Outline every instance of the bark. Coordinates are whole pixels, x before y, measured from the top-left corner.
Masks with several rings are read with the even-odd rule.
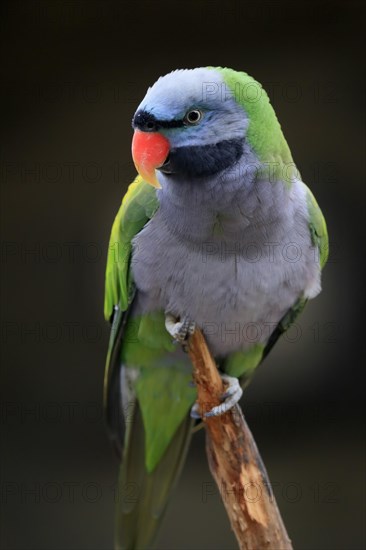
[[[206,448],[210,470],[217,484],[231,524],[241,550],[260,550],[264,549],[281,550],[291,550],[292,546],[278,509],[267,474],[253,437],[238,404],[233,409],[221,416],[204,419],[206,431]],[[220,396],[225,391],[215,363],[211,355],[201,331],[197,328],[188,343],[188,352],[194,368],[194,377],[198,391],[198,403],[202,414],[220,403]]]

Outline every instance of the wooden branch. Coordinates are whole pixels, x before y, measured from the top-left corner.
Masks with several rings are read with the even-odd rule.
[[[205,419],[206,435],[206,448],[210,470],[217,484],[231,524],[241,550],[291,550],[292,546],[278,509],[266,471],[254,440],[241,411],[237,404],[233,409],[221,416]],[[198,402],[201,412],[206,412],[220,403],[219,397],[224,391],[223,384],[201,331],[197,328],[188,343],[188,350],[194,369],[194,377],[198,391]]]

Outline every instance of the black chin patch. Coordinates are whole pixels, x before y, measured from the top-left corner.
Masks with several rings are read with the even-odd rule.
[[[219,143],[200,146],[188,146],[175,148],[171,149],[168,160],[161,169],[162,172],[169,174],[177,174],[186,175],[190,177],[195,177],[209,176],[219,172],[229,167],[238,161],[243,151],[244,139],[233,139],[231,140],[224,140]]]

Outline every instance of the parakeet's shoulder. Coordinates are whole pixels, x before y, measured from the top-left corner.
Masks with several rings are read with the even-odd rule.
[[[146,218],[151,218],[158,207],[158,201],[156,195],[156,190],[142,179],[141,176],[137,176],[133,182],[129,186],[127,191],[123,198],[122,203],[118,212],[112,229],[116,226],[117,229],[121,230],[125,229],[127,234],[122,231],[124,240],[128,237],[135,224],[140,225],[141,221],[146,222]]]
[[[127,192],[123,198],[122,203],[116,216],[113,224],[109,243],[107,259],[104,310],[105,318],[108,319],[112,316],[114,306],[118,305],[123,312],[128,307],[131,284],[131,277],[129,268],[133,237],[142,229],[147,222],[154,214],[158,207],[158,202],[155,189],[138,176],[130,185]]]

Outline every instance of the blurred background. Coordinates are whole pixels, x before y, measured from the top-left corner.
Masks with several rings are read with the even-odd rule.
[[[104,430],[101,406],[103,372],[109,329],[103,318],[104,271],[110,228],[122,197],[135,173],[130,154],[131,119],[148,86],[169,70],[219,64],[248,72],[263,84],[269,94],[303,179],[313,190],[327,219],[332,252],[324,273],[322,294],[310,304],[294,328],[281,340],[259,370],[241,403],[266,465],[287,529],[296,549],[359,550],[365,545],[363,396],[364,306],[363,240],[360,223],[364,221],[364,101],[361,54],[364,32],[360,2],[310,2],[211,0],[137,1],[15,1],[2,4],[1,22],[3,42],[1,68],[4,76],[2,108],[3,147],[1,153],[2,259],[1,496],[1,548],[19,550],[112,550],[114,509],[118,463]],[[206,464],[203,431],[195,436],[188,459],[156,544],[157,549],[235,549],[236,545],[224,509]]]

